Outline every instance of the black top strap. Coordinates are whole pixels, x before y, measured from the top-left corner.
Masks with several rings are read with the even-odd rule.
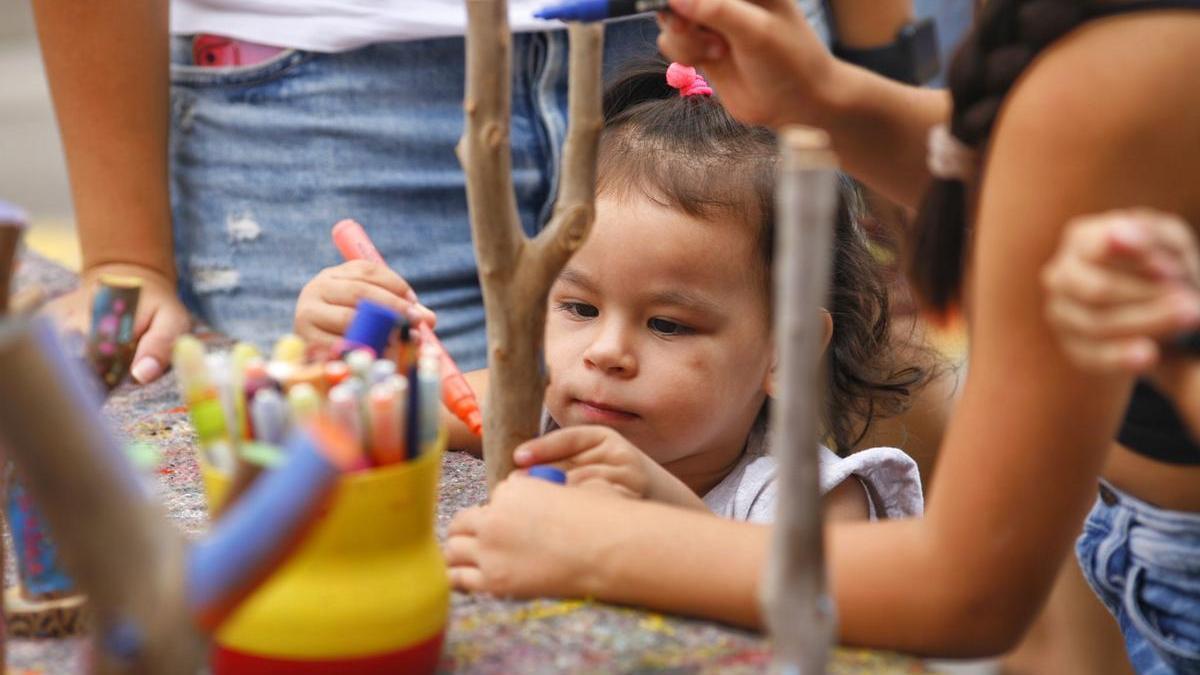
[[[1200,9],[1200,0],[1139,0],[1141,1],[1117,4],[1092,4],[1086,11],[1089,18],[1099,18],[1135,12],[1151,10],[1186,9]]]

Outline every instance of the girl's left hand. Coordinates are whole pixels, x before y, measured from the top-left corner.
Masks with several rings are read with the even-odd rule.
[[[514,451],[514,462],[518,467],[527,468],[534,465],[549,464],[559,467],[567,473],[568,485],[583,487],[598,487],[607,488],[628,497],[648,499],[690,508],[707,510],[702,500],[680,480],[613,429],[602,426],[585,425],[559,429],[524,443]]]
[[[468,592],[486,592],[502,597],[598,597],[603,589],[603,554],[612,548],[604,544],[603,535],[620,533],[624,518],[621,506],[635,504],[605,491],[572,489],[515,473],[496,487],[488,504],[462,510],[452,520],[444,548],[451,585],[457,590]]]

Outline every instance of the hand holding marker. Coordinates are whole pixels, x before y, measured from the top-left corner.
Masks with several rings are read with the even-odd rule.
[[[466,424],[473,434],[480,436],[482,429],[482,416],[475,394],[452,359],[426,322],[416,326],[423,342],[430,345],[436,350],[440,360],[443,379],[442,390],[442,402],[452,413]],[[386,262],[370,240],[362,226],[354,220],[347,219],[339,222],[333,227],[332,236],[336,246],[346,260],[360,259],[385,265]],[[410,291],[408,299],[417,303],[416,294]]]

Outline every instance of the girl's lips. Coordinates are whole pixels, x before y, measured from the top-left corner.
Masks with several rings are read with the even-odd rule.
[[[572,401],[588,421],[613,423],[633,420],[639,418],[636,414],[598,402],[576,399]]]

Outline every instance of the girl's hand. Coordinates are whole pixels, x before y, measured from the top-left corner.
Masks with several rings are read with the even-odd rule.
[[[769,126],[777,129],[788,123],[803,123],[819,126],[833,86],[834,74],[838,64],[791,0],[672,0],[670,13],[660,13],[658,47],[670,59],[699,68],[721,98],[722,103],[734,117],[748,124]]]
[[[130,264],[104,264],[88,269],[83,274],[79,288],[48,303],[43,309],[62,329],[87,333],[90,325],[92,300],[101,276],[108,274],[135,277],[142,280],[134,326],[137,345],[130,372],[134,380],[142,384],[154,381],[162,375],[170,363],[171,351],[176,338],[190,329],[192,319],[178,297],[175,281],[158,271],[145,266]]]
[[[568,484],[573,486],[606,488],[628,497],[648,499],[690,508],[708,510],[702,500],[681,481],[614,430],[609,427],[588,425],[563,428],[522,444],[514,452],[514,461],[518,467],[525,468],[540,464],[552,464],[566,471]]]
[[[436,321],[434,313],[419,303],[409,283],[385,265],[361,260],[353,260],[333,267],[325,268],[302,289],[297,301],[293,331],[310,343],[331,344],[341,339],[354,316],[358,301],[365,299],[406,315],[413,324],[427,323],[432,327]]]
[[[1079,367],[1099,372],[1150,373],[1163,362],[1161,343],[1168,342],[1179,334],[1200,327],[1200,252],[1192,229],[1177,217],[1145,210],[1121,211],[1078,218],[1069,223],[1056,254],[1043,270],[1042,280],[1048,296],[1045,312],[1067,354]]]
[[[621,532],[623,506],[633,503],[604,491],[567,488],[519,474],[514,474],[495,487],[489,504],[462,510],[452,519],[444,548],[452,587],[465,592],[486,592],[502,597],[525,598],[542,596],[567,598],[602,596],[603,551],[611,549],[603,537]]]

